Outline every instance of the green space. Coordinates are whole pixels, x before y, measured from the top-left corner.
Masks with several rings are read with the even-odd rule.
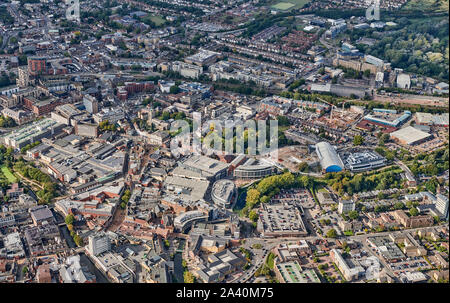
[[[449,76],[449,39],[448,16],[436,16],[425,18],[418,13],[417,16],[407,16],[387,19],[383,21],[393,21],[398,25],[390,27],[381,31],[373,29],[357,30],[351,32],[350,35],[353,44],[362,36],[378,40],[375,44],[371,46],[359,44],[357,46],[360,51],[382,59],[391,63],[393,68],[402,68],[407,72],[435,78],[441,81],[447,81]]]
[[[306,4],[310,2],[310,0],[284,0],[286,1],[279,2],[271,6],[271,8],[273,8],[279,10],[285,11],[293,9],[299,9],[303,7]]]
[[[12,173],[6,165],[2,165],[1,167],[1,171],[3,174],[7,179],[10,183],[14,183],[18,182],[18,180]]]
[[[449,1],[447,0],[411,0],[401,9],[405,10],[409,10],[427,12],[448,12],[449,8]]]
[[[160,16],[155,16],[153,15],[149,17],[150,20],[154,23],[155,23],[156,26],[159,26],[165,23],[165,19],[164,18]]]
[[[282,10],[286,10],[291,8],[295,6],[296,5],[288,2],[280,2],[276,4],[271,7],[277,9]]]

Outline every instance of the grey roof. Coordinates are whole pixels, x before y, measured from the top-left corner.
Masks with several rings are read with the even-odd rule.
[[[342,161],[336,151],[334,147],[332,146],[327,142],[320,142],[316,144],[316,152],[319,158],[322,168],[325,169],[331,166],[338,166],[342,168],[340,169],[344,169],[344,165]]]

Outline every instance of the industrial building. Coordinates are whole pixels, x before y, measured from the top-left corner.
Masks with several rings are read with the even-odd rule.
[[[398,114],[396,110],[374,108],[372,114],[365,115],[364,119],[376,123],[392,127],[398,127],[405,123],[412,115],[410,111],[404,111],[403,115]]]
[[[403,145],[416,145],[424,142],[434,137],[433,136],[433,135],[420,130],[414,127],[410,126],[409,126],[396,131],[391,133],[390,135],[392,139]]]
[[[345,167],[336,150],[336,149],[327,142],[320,142],[315,145],[316,149],[316,154],[318,155],[320,163],[322,167],[323,172],[337,172],[342,171]]]

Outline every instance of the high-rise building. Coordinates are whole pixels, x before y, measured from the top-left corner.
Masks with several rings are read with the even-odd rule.
[[[446,219],[448,219],[449,203],[449,198],[441,194],[437,194],[436,198],[435,207],[438,212]]]
[[[89,240],[88,246],[88,250],[91,255],[95,256],[107,251],[111,250],[111,245],[109,237],[104,233],[100,233],[93,235],[89,236],[88,240]]]
[[[28,68],[23,66],[19,66],[21,67],[18,67],[18,80],[17,82],[18,86],[22,88],[25,87],[29,86],[30,81],[29,80]]]
[[[85,95],[83,98],[83,103],[86,109],[89,113],[94,114],[98,113],[98,102],[95,97],[94,97],[90,95]]]

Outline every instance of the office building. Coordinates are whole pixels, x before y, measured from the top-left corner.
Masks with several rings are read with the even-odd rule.
[[[109,237],[104,233],[100,233],[93,235],[89,236],[88,241],[88,245],[87,249],[89,253],[93,256],[96,256],[103,253],[108,251],[111,250],[111,245]]]
[[[352,200],[340,200],[338,204],[338,210],[339,214],[346,213],[350,212],[355,210],[355,202]]]

